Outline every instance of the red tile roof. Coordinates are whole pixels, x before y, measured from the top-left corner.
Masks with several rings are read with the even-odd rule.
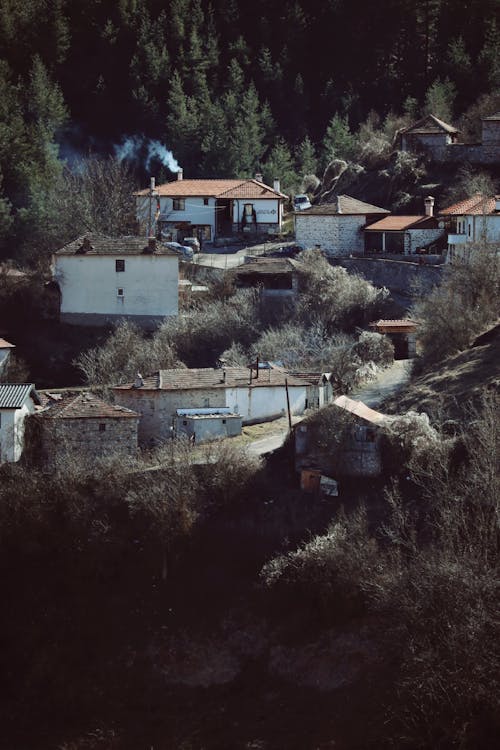
[[[372,224],[365,228],[365,231],[402,231],[414,228],[432,228],[437,227],[437,220],[433,217],[419,215],[413,216],[388,216]],[[422,225],[429,222],[430,226],[428,227]]]
[[[76,393],[55,393],[45,392],[43,401],[46,408],[39,413],[39,417],[55,419],[71,419],[94,418],[98,419],[115,418],[139,418],[139,414],[122,406],[114,405],[107,403],[90,392]]]
[[[215,388],[254,387],[284,387],[286,378],[289,386],[303,386],[303,380],[286,373],[277,368],[259,369],[259,377],[255,378],[255,369],[252,370],[252,379],[250,383],[250,367],[227,367],[225,368],[202,368],[161,370],[148,377],[143,378],[144,385],[138,388],[132,383],[116,386],[112,389],[117,391],[126,390],[148,391],[155,390],[203,390]]]
[[[478,193],[471,197],[458,202],[440,211],[440,215],[479,215],[499,213],[495,211],[496,200],[499,200],[495,196],[491,197],[486,197]]]
[[[174,181],[157,186],[155,190],[158,195],[178,198],[187,197],[210,197],[234,199],[238,198],[265,199],[288,198],[283,193],[276,191],[271,187],[254,179],[183,179]],[[136,196],[150,196],[150,189],[146,188],[135,193]]]

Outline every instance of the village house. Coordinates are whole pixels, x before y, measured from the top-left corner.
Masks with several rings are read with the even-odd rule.
[[[72,458],[80,465],[86,461],[91,462],[104,457],[113,456],[133,457],[137,454],[139,414],[124,407],[108,403],[89,392],[78,392],[52,393],[46,392],[41,395],[43,409],[30,418],[30,435],[32,455],[46,467],[53,467]]]
[[[12,350],[15,346],[4,339],[0,337],[0,378],[6,369]]]
[[[394,359],[398,360],[412,358],[416,357],[416,333],[418,326],[418,322],[408,319],[380,319],[369,324],[369,327],[375,332],[388,337],[391,341],[394,347]]]
[[[279,180],[275,180],[272,188],[262,182],[262,175],[256,175],[255,179],[183,179],[183,173],[180,169],[175,181],[156,186],[152,177],[150,188],[136,192],[136,214],[141,233],[148,236],[157,235],[165,239],[182,242],[185,237],[196,236],[202,245],[220,238],[243,234],[256,235],[281,232],[284,201],[289,197],[280,192]]]
[[[415,123],[399,131],[396,138],[396,147],[402,151],[423,152],[435,162],[457,162],[477,164],[494,164],[500,160],[500,111],[481,118],[482,133],[480,143],[461,143],[459,131],[455,127],[430,114],[422,118]]]
[[[296,243],[304,249],[320,248],[330,255],[341,256],[347,256],[358,253],[364,253],[364,239],[363,232],[364,228],[390,212],[385,209],[374,206],[346,195],[338,195],[332,203],[318,205],[302,211],[294,212]]]
[[[431,195],[425,198],[425,215],[390,215],[365,227],[365,253],[369,255],[378,253],[385,254],[414,255],[418,253],[439,254],[443,246],[445,233],[443,223],[434,216],[434,199]]]
[[[40,404],[40,399],[33,384],[18,384],[0,383],[0,463],[9,462],[16,462],[20,459],[24,449],[25,423],[27,417],[35,412],[36,407]]]
[[[88,234],[68,244],[53,255],[53,277],[60,289],[60,320],[67,323],[85,325],[106,325],[124,319],[129,319],[141,326],[151,328],[160,323],[167,317],[178,315],[179,277],[178,256],[170,250],[163,247],[153,238],[128,237],[112,238],[96,234]]]
[[[456,203],[442,210],[440,214],[444,220],[448,229],[447,240],[448,244],[447,263],[457,259],[466,259],[472,243],[500,243],[500,195],[487,197],[480,194],[471,197]]]
[[[136,382],[113,387],[115,402],[141,414],[139,429],[139,443],[144,444],[164,441],[173,435],[178,409],[210,409],[229,408],[231,414],[240,415],[244,424],[264,422],[287,414],[287,394],[291,415],[302,414],[309,405],[309,389],[317,383],[287,373],[266,363],[249,367],[228,367],[160,370],[150,377],[137,376]]]
[[[336,456],[332,460],[332,450],[316,445],[313,438],[314,433],[306,421],[295,427],[295,466],[297,471],[312,470],[314,474],[321,472],[327,474],[333,470],[340,476],[351,477],[376,477],[382,472],[382,461],[380,447],[380,427],[389,423],[394,418],[372,409],[360,401],[341,395],[332,402],[331,408],[339,411],[343,424],[341,441],[336,451]]]

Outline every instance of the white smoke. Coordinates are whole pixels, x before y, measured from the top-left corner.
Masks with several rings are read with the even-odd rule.
[[[172,152],[165,147],[162,143],[156,140],[147,139],[143,136],[131,136],[126,138],[122,145],[114,145],[115,155],[121,162],[123,160],[136,161],[144,160],[144,165],[146,170],[150,169],[152,160],[157,159],[172,172],[178,172],[180,167]]]

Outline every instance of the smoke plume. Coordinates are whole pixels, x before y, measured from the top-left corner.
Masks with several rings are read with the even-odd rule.
[[[143,161],[146,170],[150,170],[151,163],[155,158],[159,161],[172,172],[178,172],[180,167],[172,152],[165,147],[162,143],[156,140],[147,139],[143,136],[130,136],[120,145],[114,145],[115,155],[120,161],[124,160],[131,161]]]

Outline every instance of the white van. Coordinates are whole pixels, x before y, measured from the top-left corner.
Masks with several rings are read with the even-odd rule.
[[[295,211],[299,211],[308,209],[312,207],[312,205],[307,195],[305,194],[299,194],[294,196],[293,203]]]

